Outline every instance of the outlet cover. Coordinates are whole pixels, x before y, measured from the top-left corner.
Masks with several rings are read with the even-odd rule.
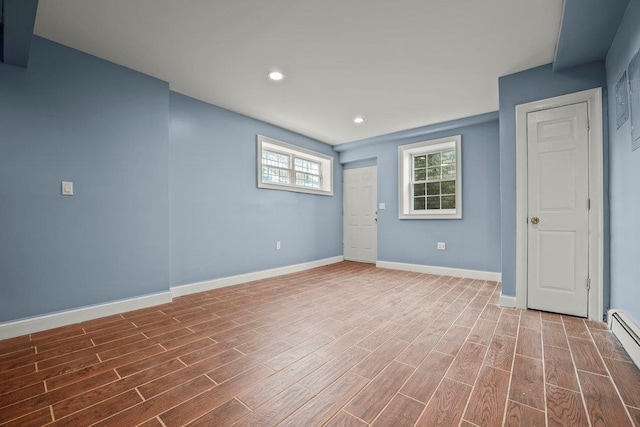
[[[445,242],[437,242],[437,250],[443,250],[443,252],[446,248],[446,246]]]
[[[61,186],[61,191],[62,195],[71,196],[74,194],[73,189],[73,182],[66,181],[62,181]]]

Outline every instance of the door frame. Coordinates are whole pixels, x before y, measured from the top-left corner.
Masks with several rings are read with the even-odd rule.
[[[376,265],[378,261],[378,218],[378,170],[377,163],[372,165],[355,167],[343,169],[342,174],[343,207],[342,212],[343,236],[343,259],[344,257],[346,244],[345,239],[346,234],[345,225],[345,217],[344,199],[347,193],[345,183],[345,173],[350,170],[374,169],[376,177],[375,187],[376,191],[375,194],[376,200],[374,213],[375,221],[374,225],[376,234],[375,239],[375,260],[370,264]],[[350,261],[365,263],[371,263],[367,261],[355,260]]]
[[[602,105],[602,88],[596,88],[575,93],[518,105],[516,107],[516,308],[527,309],[527,277],[528,255],[527,251],[528,239],[527,209],[528,191],[527,113],[584,102],[587,103],[590,127],[589,138],[589,196],[591,203],[589,214],[589,275],[591,282],[588,303],[588,316],[590,320],[603,321],[603,277],[604,257],[603,234],[604,227],[603,220],[603,128]]]

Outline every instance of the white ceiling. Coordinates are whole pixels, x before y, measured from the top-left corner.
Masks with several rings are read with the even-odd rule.
[[[286,128],[331,144],[336,144],[497,110],[498,106],[498,77],[551,62],[553,58],[561,19],[563,0],[171,0],[40,0],[35,29],[36,34],[169,82],[172,90]],[[280,82],[269,81],[266,74],[276,67],[287,76]],[[352,120],[357,114],[366,117],[365,123],[356,126]]]

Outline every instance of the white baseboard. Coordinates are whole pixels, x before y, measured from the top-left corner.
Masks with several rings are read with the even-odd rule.
[[[503,295],[502,292],[499,298],[499,305],[500,307],[511,308],[515,308],[516,306],[516,298],[517,297],[513,296]]]
[[[620,310],[613,309],[609,310],[607,318],[609,327],[612,332],[620,342],[635,364],[640,368],[640,328],[627,316]]]
[[[343,261],[343,256],[338,256],[299,264],[244,274],[188,284],[179,285],[171,287],[171,292],[174,298],[181,296],[220,288],[262,279],[270,278],[286,274],[294,273]]]
[[[389,269],[400,270],[422,273],[457,277],[477,279],[480,280],[501,281],[501,273],[497,272],[492,272],[472,270],[452,268],[431,266],[424,265],[382,261],[376,261],[376,267]]]
[[[165,292],[152,294],[100,304],[82,307],[14,321],[0,323],[0,340],[81,322],[107,316],[144,308],[166,303],[172,301],[171,292]]]
[[[8,322],[0,323],[0,340],[1,340],[94,319],[171,302],[174,297],[200,292],[246,282],[263,279],[306,270],[343,261],[343,255],[330,258],[266,270],[208,281],[171,287],[170,291],[88,306]]]

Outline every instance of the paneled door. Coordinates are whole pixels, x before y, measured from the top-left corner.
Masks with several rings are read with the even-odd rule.
[[[588,313],[589,283],[589,127],[587,102],[528,113],[527,117],[528,195],[527,308],[587,317]]]
[[[377,257],[377,166],[343,170],[343,231],[344,259],[354,261],[369,263],[376,263]]]

